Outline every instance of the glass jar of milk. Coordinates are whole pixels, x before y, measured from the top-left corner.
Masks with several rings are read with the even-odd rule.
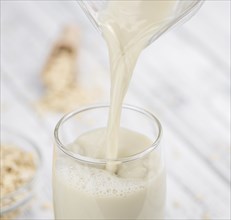
[[[108,114],[109,106],[105,105],[99,105],[78,110],[66,115],[60,120],[55,129],[55,139],[53,173],[53,187],[55,218],[60,219],[164,219],[166,180],[165,169],[162,151],[160,144],[161,135],[162,131],[160,123],[156,117],[150,113],[142,109],[127,105],[123,106],[120,124],[118,140],[117,158],[106,158],[106,145],[105,136],[108,119]]]

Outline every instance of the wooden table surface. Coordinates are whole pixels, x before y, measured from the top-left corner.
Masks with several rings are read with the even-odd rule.
[[[164,130],[162,145],[165,147],[168,175],[167,219],[230,219],[230,0],[208,0],[194,17],[182,26],[174,29],[163,36],[145,50],[139,60],[125,102],[145,108],[151,111],[161,120]],[[101,93],[93,102],[109,102],[109,84],[108,61],[106,46],[100,35],[92,26],[79,7],[76,1],[14,1],[1,1],[1,118],[2,130],[5,126],[28,136],[39,146],[43,153],[44,163],[41,185],[31,209],[26,211],[20,219],[53,219],[52,205],[51,172],[53,137],[53,130],[56,123],[62,114],[52,113],[38,114],[35,105],[44,92],[40,75],[44,64],[52,46],[65,24],[77,24],[81,31],[81,41],[78,60],[78,75],[84,75],[86,84],[98,87]]]

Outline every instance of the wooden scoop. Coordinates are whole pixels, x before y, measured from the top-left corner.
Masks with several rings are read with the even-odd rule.
[[[60,91],[67,87],[71,86],[75,81],[75,66],[77,55],[77,49],[79,42],[79,31],[76,27],[72,26],[67,26],[64,30],[59,40],[55,44],[48,59],[46,64],[42,73],[42,80],[46,88],[48,93],[55,93]]]

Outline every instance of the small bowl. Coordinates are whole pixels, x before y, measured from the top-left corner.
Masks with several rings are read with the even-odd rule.
[[[20,149],[33,154],[34,161],[36,166],[36,169],[33,177],[30,181],[16,189],[16,190],[8,194],[4,195],[5,196],[0,195],[0,218],[10,215],[14,216],[15,212],[15,215],[20,214],[21,208],[25,206],[32,199],[35,194],[39,184],[39,177],[41,172],[42,164],[42,157],[41,152],[37,145],[32,141],[28,138],[18,133],[9,130],[5,128],[1,129],[1,145],[12,146],[18,147]]]

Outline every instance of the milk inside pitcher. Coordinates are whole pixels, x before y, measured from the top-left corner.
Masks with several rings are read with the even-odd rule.
[[[169,17],[167,22],[166,23],[158,32],[154,33],[150,40],[146,46],[150,45],[150,44],[158,38],[164,33],[174,27],[178,25],[182,24],[190,19],[200,8],[204,2],[204,0],[188,0],[186,1],[182,0],[178,0],[175,5],[174,12],[171,17]],[[101,30],[100,17],[105,9],[107,8],[110,1],[108,0],[94,1],[96,0],[89,1],[83,0],[79,0],[78,2],[80,6],[92,23],[96,29],[100,32],[102,32]],[[129,2],[128,6],[129,5],[134,4],[130,1],[123,0],[125,1],[122,2]],[[159,2],[163,2],[167,0],[156,0]],[[118,16],[120,16],[120,12],[118,12]]]

